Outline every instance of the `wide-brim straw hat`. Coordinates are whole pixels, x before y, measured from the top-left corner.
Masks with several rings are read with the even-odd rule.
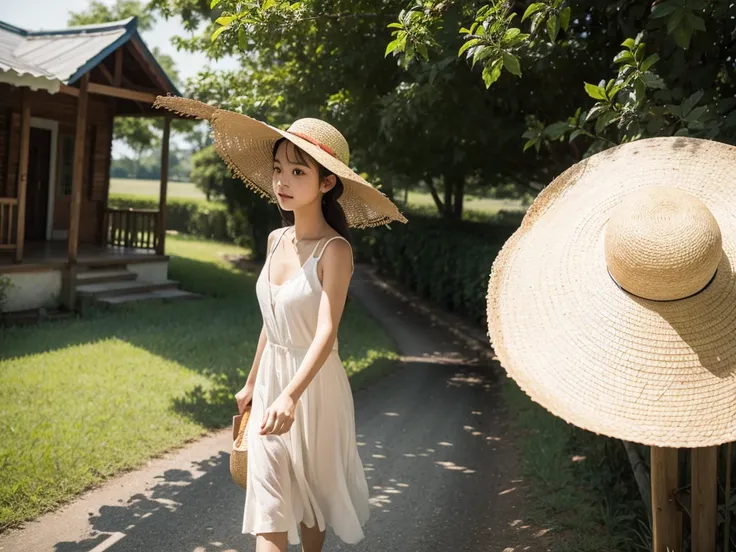
[[[391,200],[367,182],[349,167],[350,155],[348,143],[339,131],[329,124],[319,119],[307,118],[297,120],[285,131],[269,125],[245,115],[217,108],[199,101],[175,96],[158,96],[153,105],[157,108],[165,108],[173,112],[209,121],[214,131],[214,142],[216,150],[234,174],[256,193],[274,202],[277,198],[273,188],[273,146],[278,139],[285,138],[311,156],[318,163],[339,177],[344,186],[344,192],[338,200],[345,213],[349,226],[356,228],[367,228],[388,224],[393,221],[407,223],[406,219]]]
[[[717,142],[681,137],[640,140],[596,154],[559,175],[535,200],[522,222],[493,263],[488,290],[488,330],[496,355],[507,372],[533,400],[573,425],[601,434],[648,445],[685,448],[712,446],[736,440],[736,210],[736,148]]]

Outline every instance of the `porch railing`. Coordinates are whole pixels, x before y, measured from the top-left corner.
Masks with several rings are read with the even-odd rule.
[[[103,225],[103,235],[106,245],[143,249],[157,250],[160,239],[159,233],[160,229],[159,223],[160,217],[158,210],[124,209],[107,208]]]
[[[18,200],[15,198],[6,198],[0,197],[0,250],[12,250],[17,248],[17,234]]]

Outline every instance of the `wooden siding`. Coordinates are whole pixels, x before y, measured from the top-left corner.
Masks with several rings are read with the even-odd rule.
[[[112,137],[112,113],[110,99],[90,96],[88,120],[92,122],[87,129],[88,140],[93,138],[94,147],[90,157],[88,148],[85,153],[85,172],[92,168],[92,180],[91,185],[86,174],[82,192],[80,231],[80,242],[93,243],[99,242],[105,200],[109,183],[109,171]],[[77,98],[61,94],[51,95],[42,91],[33,91],[31,95],[31,116],[59,122],[57,150],[56,182],[51,183],[49,192],[55,194],[53,230],[67,230],[69,226],[70,196],[61,194],[63,136],[68,135],[74,137],[77,105]],[[20,89],[6,84],[0,84],[0,196],[15,197],[16,193],[20,147]]]

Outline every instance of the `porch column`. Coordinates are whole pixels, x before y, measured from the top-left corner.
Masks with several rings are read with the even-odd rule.
[[[76,122],[74,158],[72,182],[72,192],[70,204],[70,223],[68,245],[68,258],[71,263],[76,263],[78,256],[79,234],[82,188],[84,169],[85,137],[86,133],[88,94],[89,74],[85,74],[81,79]]]
[[[18,200],[17,207],[17,233],[15,262],[21,262],[23,258],[25,221],[28,171],[30,132],[30,90],[26,87],[22,87],[21,138],[21,146],[19,164],[17,190],[17,196]]]
[[[166,221],[166,210],[167,190],[168,176],[169,154],[169,146],[170,126],[171,120],[170,116],[164,116],[164,123],[161,147],[161,162],[160,185],[159,214],[159,230],[158,228],[159,239],[157,247],[157,253],[163,255],[165,251]]]
[[[86,133],[89,74],[87,73],[81,78],[75,132],[74,159],[72,177],[72,191],[70,205],[70,222],[68,242],[68,254],[69,266],[63,284],[62,301],[68,309],[73,310],[76,304],[76,283],[81,205],[82,188],[84,169],[85,137]]]

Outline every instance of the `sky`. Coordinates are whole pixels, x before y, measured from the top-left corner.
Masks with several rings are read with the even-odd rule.
[[[90,0],[0,0],[0,20],[27,30],[49,30],[66,28],[69,11],[79,12],[86,9]],[[140,34],[150,50],[156,47],[173,58],[182,83],[196,74],[199,68],[208,65],[214,69],[226,69],[235,68],[236,64],[233,59],[225,59],[213,62],[200,53],[179,52],[171,45],[170,38],[175,35],[186,35],[179,17],[166,20],[159,18],[151,30]],[[129,153],[125,147],[116,143],[112,151],[115,157]],[[102,0],[107,4],[115,3],[110,0]]]

